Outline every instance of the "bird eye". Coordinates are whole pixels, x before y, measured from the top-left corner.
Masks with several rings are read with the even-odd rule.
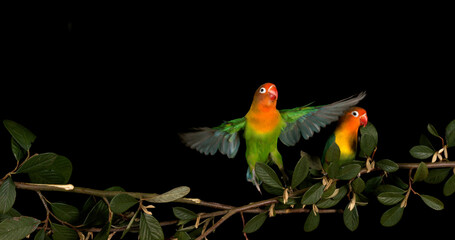
[[[266,92],[266,89],[263,87],[258,91],[262,94]]]
[[[358,117],[359,115],[360,114],[356,111],[354,111],[351,113],[354,117]]]

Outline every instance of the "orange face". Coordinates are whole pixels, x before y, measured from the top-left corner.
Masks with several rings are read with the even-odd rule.
[[[278,93],[277,89],[275,85],[271,83],[265,83],[260,86],[256,91],[254,97],[253,104],[258,104],[263,106],[266,107],[276,106],[276,102],[278,98]]]
[[[367,125],[368,121],[368,119],[367,114],[365,109],[358,107],[351,107],[346,113],[343,118],[344,118],[343,121],[345,121],[349,123],[349,125],[352,125],[357,128],[361,126],[365,127]]]

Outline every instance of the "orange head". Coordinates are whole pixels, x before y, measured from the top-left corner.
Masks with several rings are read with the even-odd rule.
[[[278,97],[278,93],[277,89],[275,85],[271,83],[265,83],[260,86],[256,91],[254,97],[252,105],[252,107],[258,107],[262,109],[271,108],[271,107],[275,108]]]
[[[344,116],[340,119],[340,123],[343,124],[347,124],[351,127],[357,129],[361,126],[365,127],[368,123],[368,119],[367,114],[365,109],[358,107],[352,107],[346,111]]]

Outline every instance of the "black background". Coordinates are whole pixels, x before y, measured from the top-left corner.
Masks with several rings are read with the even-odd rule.
[[[442,135],[447,124],[455,118],[453,107],[453,46],[452,27],[444,13],[422,6],[417,10],[407,6],[400,8],[366,7],[361,11],[343,9],[246,6],[86,6],[66,5],[54,10],[14,8],[2,20],[2,82],[0,90],[0,118],[14,120],[24,125],[38,136],[32,147],[32,152],[55,152],[69,158],[73,163],[72,185],[99,189],[120,185],[129,191],[162,192],[184,184],[192,189],[189,197],[239,206],[271,197],[266,194],[261,196],[245,178],[246,166],[243,143],[235,159],[228,159],[225,155],[205,156],[185,147],[177,135],[194,127],[219,125],[222,121],[241,117],[248,111],[256,87],[265,82],[276,83],[279,93],[278,109],[284,109],[304,105],[310,102],[323,105],[367,90],[368,96],[359,104],[368,111],[369,120],[374,123],[379,133],[378,159],[389,158],[397,162],[417,162],[408,153],[431,122]],[[416,184],[415,191],[439,197],[445,204],[445,210],[438,212],[426,207],[418,197],[413,195],[400,223],[392,228],[382,227],[379,222],[381,214],[388,208],[371,199],[368,207],[359,207],[360,223],[358,230],[352,233],[343,226],[342,215],[323,215],[318,229],[312,233],[302,232],[306,215],[278,216],[268,220],[260,231],[250,235],[250,239],[264,239],[274,235],[284,238],[295,237],[386,235],[400,233],[411,234],[425,232],[451,233],[455,211],[454,196],[444,198],[441,185]],[[321,154],[324,143],[335,127],[329,126],[311,139],[290,148],[278,143],[286,166],[294,167],[301,149],[314,155]],[[35,192],[18,191],[16,207],[21,213],[44,219],[44,211]],[[214,232],[208,239],[242,239],[242,224],[239,216],[234,216]],[[14,167],[15,162],[9,148],[9,135],[4,128],[0,130],[1,176]],[[80,207],[86,196],[45,193],[51,201],[64,201]],[[172,219],[170,207],[154,211],[156,217],[162,221]],[[171,226],[163,228],[168,236],[175,228]],[[27,181],[26,177],[15,176],[15,180]],[[211,210],[185,206],[196,211]]]

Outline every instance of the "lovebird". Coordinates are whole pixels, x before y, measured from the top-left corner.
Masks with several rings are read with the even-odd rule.
[[[218,151],[230,158],[234,158],[238,151],[240,143],[240,136],[244,137],[246,144],[246,152],[245,154],[248,166],[247,175],[247,180],[255,185],[258,191],[261,192],[259,187],[261,183],[255,172],[255,164],[259,162],[268,164],[272,163],[276,164],[282,173],[285,183],[288,179],[284,171],[282,157],[277,148],[278,138],[285,146],[294,146],[302,137],[306,140],[310,138],[315,132],[318,133],[321,128],[335,121],[349,108],[355,105],[367,95],[364,91],[355,97],[353,96],[327,105],[319,106],[309,106],[310,104],[292,109],[278,110],[276,108],[278,97],[277,87],[271,83],[264,83],[255,92],[251,106],[247,114],[243,117],[228,121],[216,127],[210,128],[208,127],[196,128],[194,132],[185,133],[180,135],[183,142],[189,147],[207,155],[213,155]]]
[[[341,164],[354,160],[356,156],[357,151],[358,139],[358,133],[361,126],[365,127],[368,123],[368,119],[366,110],[362,108],[358,107],[350,107],[339,120],[336,128],[333,134],[329,138],[326,143],[321,160],[323,161],[324,165],[326,165],[325,156],[328,149],[334,142],[337,144],[340,150],[340,158],[339,160]]]

